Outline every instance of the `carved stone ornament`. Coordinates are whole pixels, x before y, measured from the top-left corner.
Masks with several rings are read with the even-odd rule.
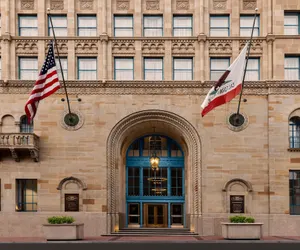
[[[212,54],[232,54],[232,41],[230,40],[226,40],[212,39],[214,40],[209,40],[209,53]]]
[[[76,114],[79,118],[79,121],[77,125],[75,126],[68,126],[65,121],[65,117],[68,113],[68,112],[66,109],[62,114],[60,123],[63,128],[69,131],[75,131],[79,129],[83,126],[84,122],[84,117],[80,111],[76,110],[72,110],[72,113]]]
[[[240,112],[240,114],[243,118],[244,119],[242,125],[238,126],[234,126],[231,122],[231,119],[230,118],[234,115],[235,115],[234,111],[233,113],[230,113],[227,118],[227,125],[229,129],[235,132],[239,132],[245,129],[246,129],[246,128],[249,124],[249,120],[247,116],[243,113]]]
[[[57,41],[57,44],[60,55],[63,54],[64,54],[64,55],[68,53],[68,40],[59,39],[55,41]],[[46,40],[45,43],[46,43],[45,46],[45,55],[48,51],[48,49],[50,40]],[[55,54],[57,53],[56,48],[55,46],[54,50],[55,48]]]
[[[117,0],[117,10],[129,10],[130,0]]]
[[[143,40],[142,43],[142,53],[145,54],[164,54],[165,50],[165,41],[163,40]]]
[[[213,9],[218,10],[225,10],[227,6],[227,0],[213,0]]]
[[[80,0],[80,9],[83,10],[92,10],[93,8],[93,0]]]
[[[21,0],[21,9],[24,10],[34,10],[34,0]]]
[[[38,52],[38,47],[37,45],[38,41],[36,40],[16,40],[16,54],[37,54]]]
[[[186,54],[193,55],[194,55],[195,51],[195,45],[194,47],[195,40],[187,40],[183,39],[185,40],[173,40],[172,43],[172,54],[183,54],[188,55]]]
[[[263,41],[265,40],[261,39],[253,39],[251,45],[250,53],[253,54],[257,55],[261,55],[263,52]],[[239,46],[240,51],[243,49],[247,41],[245,40],[240,40],[240,48]]]
[[[97,54],[98,52],[98,40],[77,40],[75,44],[75,52],[78,54]]]
[[[146,10],[159,10],[160,8],[160,1],[158,0],[146,0]]]
[[[64,8],[64,0],[51,0],[50,7],[52,10],[63,10]]]
[[[256,7],[256,0],[243,0],[243,9],[246,10],[254,10]]]
[[[176,3],[176,9],[179,10],[189,10],[189,0],[177,0]]]
[[[113,40],[112,45],[112,53],[115,54],[134,54],[135,52],[135,42],[134,40],[120,39],[115,39],[117,40]]]

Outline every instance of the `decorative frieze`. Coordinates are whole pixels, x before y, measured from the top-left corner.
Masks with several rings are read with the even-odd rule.
[[[94,0],[80,0],[80,9],[83,10],[93,10],[93,4]]]
[[[34,0],[21,0],[21,10],[34,10]]]
[[[133,40],[121,39],[117,39],[112,41],[112,53],[115,54],[134,54],[135,52],[135,41]]]
[[[209,40],[209,53],[212,54],[217,54],[221,55],[224,54],[231,55],[232,53],[232,42],[231,40],[227,40],[211,39],[213,40]]]
[[[98,52],[98,41],[100,40],[93,40],[88,39],[84,40],[76,40],[75,43],[75,52],[78,54],[97,54]]]
[[[189,0],[176,0],[176,10],[189,10]]]
[[[246,10],[255,10],[257,2],[256,0],[243,0],[243,9]]]
[[[172,43],[172,55],[177,54],[194,55],[195,51],[195,40],[189,40],[184,39],[180,40],[173,40]]]
[[[21,54],[37,54],[38,52],[38,45],[37,47],[38,40],[29,39],[27,40],[16,40],[16,54],[20,55]]]
[[[58,39],[57,41],[56,39],[58,49],[61,56],[61,54],[62,54],[66,55],[68,52],[68,40],[66,39]],[[50,40],[46,40],[45,43],[46,43],[45,46],[45,53],[49,52],[48,51],[48,48]],[[56,54],[56,47],[54,47],[55,51]]]
[[[130,0],[117,0],[116,5],[117,10],[129,10],[130,4]]]
[[[253,55],[253,54],[258,55],[262,55],[263,51],[263,41],[265,40],[261,39],[253,39],[251,45],[250,53]],[[240,51],[243,49],[247,41],[248,40],[240,40],[239,43],[240,41],[240,45],[239,47]]]
[[[145,54],[164,54],[165,50],[165,41],[163,40],[154,40],[150,39],[152,40],[143,40],[142,43],[142,53]]]
[[[216,10],[225,10],[227,6],[227,0],[213,0],[213,9]]]
[[[160,8],[160,1],[158,0],[146,0],[146,10],[159,10]]]

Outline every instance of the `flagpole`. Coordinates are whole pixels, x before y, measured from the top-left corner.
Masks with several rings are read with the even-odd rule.
[[[244,73],[243,77],[241,90],[239,100],[238,107],[236,115],[237,120],[239,116],[241,100],[243,91],[244,84],[247,68],[249,58],[250,54],[250,50],[252,42],[254,29],[255,25],[255,23],[257,15],[258,8],[255,9],[255,14],[252,28],[250,40],[248,48],[246,61],[245,66]]]
[[[69,118],[70,122],[72,122],[71,119],[72,119],[72,115],[70,107],[70,103],[69,101],[68,94],[65,82],[64,75],[61,62],[59,54],[59,50],[57,44],[57,42],[54,29],[52,19],[50,12],[50,8],[48,8],[49,18],[50,21],[53,34],[55,46],[56,48],[58,58],[61,71],[63,83],[65,91],[67,103],[68,104]]]

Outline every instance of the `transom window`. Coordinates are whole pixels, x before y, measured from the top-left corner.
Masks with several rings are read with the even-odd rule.
[[[114,62],[115,67],[114,72],[114,76],[115,80],[133,80],[134,78],[134,71],[133,58],[131,57],[129,58],[115,58],[115,64]]]
[[[38,36],[38,30],[37,19],[37,15],[19,15],[19,36]]]
[[[249,37],[251,36],[252,26],[253,28],[254,15],[241,15],[240,18],[240,36],[245,36]],[[256,18],[256,19],[253,32],[253,36],[259,36],[259,24],[260,20],[258,15]]]
[[[217,81],[222,76],[229,66],[230,64],[230,58],[211,58],[210,61],[210,79],[213,81]]]
[[[173,36],[192,36],[193,30],[193,23],[192,25],[193,19],[191,15],[183,16],[174,15],[173,18]]]
[[[230,28],[229,21],[229,15],[211,15],[210,18],[210,36],[214,36],[227,37],[229,36],[229,26]]]
[[[296,35],[300,34],[300,27],[299,23],[300,17],[300,13],[293,13],[285,12],[284,19],[284,34],[287,35]]]
[[[114,36],[117,37],[132,37],[133,35],[133,17],[132,15],[128,15],[124,16],[115,15],[114,18]]]
[[[294,116],[290,118],[289,123],[289,134],[290,148],[300,148],[300,117],[296,116]]]
[[[96,15],[78,15],[77,23],[78,27],[78,36],[96,36],[97,34],[97,20]]]
[[[38,61],[37,57],[20,57],[19,60],[19,79],[22,80],[36,80],[38,75]]]
[[[174,58],[173,61],[173,79],[176,80],[193,80],[193,58]]]
[[[67,28],[67,15],[51,15],[53,25],[56,37],[57,36],[66,36],[68,35]],[[48,34],[49,36],[53,36],[52,25],[51,27],[50,18],[48,15]]]
[[[299,80],[300,78],[300,56],[286,56],[285,59],[284,63],[285,73],[285,80]]]
[[[163,59],[161,58],[144,58],[144,76],[145,80],[163,80]]]
[[[289,185],[290,203],[290,214],[295,215],[300,215],[300,170],[290,170],[289,173]]]
[[[156,37],[163,36],[163,18],[161,15],[153,16],[145,15],[144,18],[144,36],[147,37]]]

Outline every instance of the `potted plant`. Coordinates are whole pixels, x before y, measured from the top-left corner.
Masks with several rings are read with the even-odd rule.
[[[262,235],[262,227],[263,223],[256,223],[254,218],[250,217],[240,216],[233,216],[229,218],[230,222],[225,223],[221,223],[222,225],[222,234],[223,238],[228,239],[261,239]]]
[[[75,220],[73,217],[69,216],[54,216],[48,218],[48,224],[44,224],[43,227],[44,233],[48,241],[53,240],[79,240],[83,239],[84,235],[84,224],[82,223],[75,223],[74,224]]]

